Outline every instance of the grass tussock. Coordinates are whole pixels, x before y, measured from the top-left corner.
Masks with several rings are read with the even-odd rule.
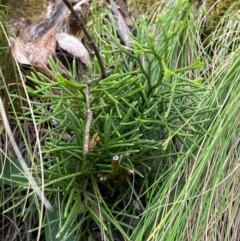
[[[101,75],[96,58],[88,68],[87,76],[83,75],[83,82],[79,83],[77,77],[78,62],[74,60],[69,62],[68,77],[62,76],[53,57],[49,62],[49,67],[57,78],[53,81],[39,73],[31,72],[19,66],[8,47],[9,35],[2,12],[0,36],[1,45],[0,96],[4,104],[7,119],[21,153],[42,192],[42,199],[37,197],[36,191],[27,179],[7,133],[2,112],[0,138],[1,192],[0,196],[1,224],[0,234],[6,241],[12,232],[15,240],[25,239],[34,240],[164,240],[237,240],[239,236],[240,209],[239,118],[240,98],[239,71],[240,71],[238,18],[239,12],[233,7],[221,12],[221,18],[209,32],[207,17],[209,12],[200,1],[157,1],[149,11],[147,18],[142,17],[134,27],[134,33],[128,48],[122,46],[116,33],[113,16],[108,9],[98,9],[97,4],[93,4],[93,16],[88,27],[95,30],[93,36],[104,58],[106,70],[113,68],[113,73],[105,79],[88,86],[90,95],[86,95],[86,81]],[[84,151],[89,105],[93,114],[88,145],[89,151],[86,155]],[[53,207],[51,212],[44,208],[43,194]],[[103,16],[99,21],[98,14]]]

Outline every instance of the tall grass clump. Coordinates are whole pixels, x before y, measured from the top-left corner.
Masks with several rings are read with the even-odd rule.
[[[204,83],[208,85],[211,90],[205,98],[199,101],[198,109],[204,111],[194,120],[200,124],[198,130],[205,130],[205,132],[194,133],[189,140],[182,138],[178,144],[181,152],[173,163],[171,158],[167,161],[173,164],[164,177],[164,182],[160,177],[156,178],[154,183],[149,189],[151,195],[146,209],[138,226],[132,236],[132,240],[237,240],[239,236],[239,204],[240,200],[239,191],[240,172],[239,159],[239,116],[240,98],[239,93],[240,89],[239,80],[239,35],[237,17],[239,13],[230,8],[225,12],[212,33],[208,37],[208,46],[205,41],[200,41],[205,28],[202,24],[204,19],[196,14],[196,5],[191,5],[186,1],[178,5],[167,6],[161,11],[165,12],[169,19],[168,23],[184,22],[183,35],[179,34],[173,47],[169,51],[172,56],[171,61],[176,65],[185,65],[197,53],[205,62],[204,68],[196,71],[204,78]],[[153,26],[154,32],[159,31],[157,27]]]
[[[238,143],[239,120],[238,48],[234,38],[228,48],[222,51],[223,37],[206,46],[202,42],[202,15],[197,14],[197,5],[189,1],[170,1],[163,6],[163,2],[159,1],[160,11],[155,3],[153,14],[148,19],[144,18],[134,25],[134,32],[127,46],[122,46],[118,37],[112,14],[108,11],[99,10],[96,3],[93,8],[94,16],[89,29],[94,29],[94,37],[104,60],[105,70],[112,72],[108,77],[94,82],[101,74],[97,59],[87,66],[80,82],[78,76],[79,62],[75,60],[69,61],[70,70],[66,69],[64,75],[60,73],[54,57],[49,60],[49,67],[56,77],[53,81],[40,73],[21,69],[12,57],[9,66],[13,66],[12,77],[6,77],[5,64],[1,63],[0,97],[3,101],[10,126],[14,133],[14,137],[33,177],[40,187],[43,194],[53,207],[52,211],[45,209],[22,169],[3,128],[1,132],[1,213],[19,227],[25,226],[27,237],[31,240],[193,240],[236,240],[239,210],[239,176]],[[1,46],[7,47],[8,36],[2,24],[1,33]],[[24,235],[16,228],[15,235],[17,240]],[[10,229],[5,228],[2,233],[6,236]],[[100,12],[103,18],[96,18]]]

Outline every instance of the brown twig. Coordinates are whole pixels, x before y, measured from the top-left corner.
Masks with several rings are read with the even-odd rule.
[[[91,46],[95,54],[98,61],[101,72],[101,77],[102,79],[106,78],[106,74],[103,62],[101,56],[97,47],[89,33],[84,23],[80,17],[73,8],[71,4],[68,0],[62,0],[69,9],[75,18],[78,24],[83,31]]]
[[[92,120],[92,113],[90,103],[90,94],[89,87],[92,83],[93,84],[98,82],[103,79],[100,77],[89,80],[89,81],[86,82],[86,87],[84,91],[86,99],[87,113],[87,120],[85,132],[85,137],[84,141],[83,154],[86,155],[88,154],[89,150],[90,133],[90,129]],[[112,67],[110,70],[106,72],[106,77],[112,74],[113,70]],[[90,150],[91,152],[91,149]]]
[[[85,137],[83,150],[83,154],[86,155],[88,154],[89,150],[89,144],[90,134],[90,130],[92,119],[92,112],[90,104],[90,96],[89,87],[87,84],[84,92],[85,92],[86,101],[87,111],[87,120],[85,132]]]

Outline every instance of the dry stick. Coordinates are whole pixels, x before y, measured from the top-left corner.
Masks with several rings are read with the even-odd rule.
[[[84,22],[82,20],[73,8],[71,4],[68,0],[63,0],[63,1],[69,9],[75,18],[79,26],[80,26],[89,42],[89,43],[94,51],[95,54],[97,59],[98,59],[99,66],[101,71],[101,77],[102,79],[106,78],[106,74],[103,62],[100,54],[97,47],[94,42],[94,40],[93,40],[85,26]]]
[[[85,134],[84,146],[83,153],[84,155],[88,154],[89,150],[89,144],[90,130],[92,118],[92,113],[90,105],[90,96],[89,87],[87,84],[84,92],[85,92],[86,99],[87,111],[87,120]]]
[[[112,72],[112,70],[106,73],[102,59],[98,49],[88,31],[86,28],[84,23],[80,17],[73,8],[71,4],[68,0],[62,0],[69,9],[75,18],[78,24],[83,31],[91,46],[96,56],[101,72],[101,76],[102,77],[93,79],[87,82],[86,83],[85,94],[86,98],[87,114],[87,121],[86,125],[85,136],[83,152],[84,155],[88,154],[89,150],[90,129],[91,125],[92,117],[92,113],[90,105],[90,98],[89,85],[96,83],[110,75]]]
[[[90,97],[89,86],[92,84],[99,82],[101,79],[102,81],[102,77],[99,77],[92,79],[86,82],[86,87],[84,92],[85,92],[86,101],[87,111],[87,121],[86,125],[85,136],[83,152],[84,155],[87,155],[89,151],[89,146],[90,134],[90,130],[92,118],[92,113],[90,103]],[[110,70],[106,72],[106,77],[107,77],[112,74],[113,70],[114,69],[110,69]]]

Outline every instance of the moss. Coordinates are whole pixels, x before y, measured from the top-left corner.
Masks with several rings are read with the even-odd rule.
[[[23,1],[9,0],[2,0],[2,4],[6,6],[6,12],[7,20],[14,19],[18,19],[23,18],[28,21],[31,22],[37,23],[41,21],[44,16],[47,5],[47,1],[45,0],[27,0]]]

